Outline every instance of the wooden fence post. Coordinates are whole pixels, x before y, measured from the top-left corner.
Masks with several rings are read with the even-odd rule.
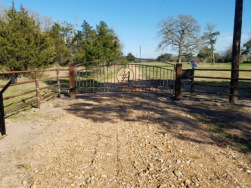
[[[176,74],[175,89],[175,100],[180,100],[181,98],[181,91],[182,75],[182,64],[176,64],[176,69],[175,67]]]
[[[70,64],[69,67],[69,79],[70,93],[70,97],[71,99],[75,99],[76,98],[76,94],[75,79],[75,73],[74,68],[75,70],[74,64]]]
[[[1,91],[0,94],[0,131],[2,135],[6,135],[5,121],[4,106],[3,99],[3,95]]]
[[[229,102],[233,103],[237,103],[238,101],[238,92],[239,72],[240,57],[241,40],[241,36],[242,22],[243,4],[243,0],[236,0],[235,10],[234,29],[233,37],[232,54],[232,59],[231,74],[230,93]]]
[[[195,71],[194,67],[191,72],[191,82],[190,95],[191,100],[193,96],[194,80],[194,69]]]
[[[39,73],[37,68],[34,70],[36,70],[35,73],[35,80],[36,92],[37,104],[37,108],[40,108],[40,97],[39,82]]]
[[[57,75],[57,79],[58,89],[57,87],[58,91],[58,98],[60,98],[60,94],[61,90],[60,81],[59,70],[58,67],[56,71]]]

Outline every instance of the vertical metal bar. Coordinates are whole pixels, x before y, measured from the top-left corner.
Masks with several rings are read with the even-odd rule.
[[[150,71],[151,66],[149,66],[149,93],[151,89],[151,69]]]
[[[123,79],[120,79],[120,91],[122,92],[123,91]],[[123,70],[123,67],[125,67],[125,65],[122,64],[119,66],[119,70]],[[123,73],[122,72],[120,74]],[[120,76],[120,75],[119,75]],[[120,77],[119,77],[120,78]]]
[[[79,78],[80,80],[79,72],[77,70],[75,77],[76,83],[76,87],[80,86],[79,85]]]
[[[168,94],[168,86],[169,88],[168,79],[168,68],[166,71],[166,91]],[[170,88],[171,90],[171,87]]]
[[[158,75],[159,71],[158,73],[159,69],[160,68],[156,67],[157,70],[155,75],[156,79],[155,78],[156,82],[156,91],[157,93],[158,85],[157,87],[158,83]]]
[[[98,91],[99,85],[99,75],[100,77],[99,72],[99,67],[97,67],[97,78],[96,91]]]
[[[87,86],[88,88],[88,83],[87,79],[88,77],[88,73],[86,67],[85,68],[85,92],[89,91],[88,90],[88,89]]]
[[[105,93],[105,66],[103,64],[103,90]]]
[[[108,71],[109,73],[108,65],[106,65],[107,71],[107,92],[109,92],[109,84],[108,83],[109,75]]]
[[[91,91],[94,92],[94,77],[95,79],[94,75],[95,77],[94,73],[95,75],[95,70],[93,66],[92,68],[92,72],[91,70],[92,74],[92,87]]]
[[[36,69],[35,74],[35,78],[36,82],[35,80],[36,92],[37,104],[37,108],[40,108],[40,98],[39,83],[39,73],[36,67],[35,71]]]
[[[127,92],[128,91],[129,83],[130,82],[126,83],[125,88],[125,92]],[[129,64],[128,63],[127,68],[129,68]],[[125,65],[125,67],[126,67],[126,66]],[[125,73],[126,73],[126,72],[125,71]]]
[[[162,81],[163,91],[165,91],[164,78],[165,80],[165,69],[163,69],[162,73],[163,71],[163,76]]]
[[[91,67],[91,80],[90,78],[91,84],[91,93],[93,93],[93,86],[94,82],[93,81],[94,77],[93,72],[94,74],[94,69],[95,68]]]
[[[136,72],[137,74],[136,68],[137,68],[135,63],[134,67],[135,65],[135,72],[134,76],[135,74],[134,83],[135,87],[135,91],[137,91],[137,76]]]
[[[97,92],[99,88],[99,76],[100,78],[99,70],[100,70],[98,66],[97,73]]]
[[[60,98],[60,93],[61,87],[60,82],[59,69],[57,68],[56,72],[57,76],[57,80],[58,88],[57,86],[58,94],[58,98]]]
[[[176,64],[176,76],[175,91],[175,98],[176,100],[180,100],[181,98],[181,90],[182,74],[182,64]]]
[[[153,83],[153,87],[151,88],[151,92],[153,92],[154,86],[155,73],[154,72],[154,67],[152,65],[152,81],[151,82]]]
[[[114,78],[113,90],[115,91],[116,84],[115,83],[116,69],[116,64],[113,65],[114,69],[114,70],[113,74]]]
[[[99,67],[97,67],[96,72],[96,92],[98,88],[98,84],[99,82],[98,81],[99,77],[99,73],[98,75],[99,71]]]
[[[161,75],[162,77],[161,71],[162,73],[162,68],[160,68],[160,71],[159,84],[161,90],[161,84],[162,80],[160,79],[162,78]]]
[[[88,92],[92,91],[90,90],[91,84],[91,68],[88,68],[89,75],[88,76],[89,85],[88,86]]]
[[[80,89],[83,85],[83,75],[82,70],[79,70],[80,81],[79,85]]]
[[[2,135],[6,135],[5,118],[4,109],[3,96],[2,92],[0,92],[0,131]]]
[[[146,69],[144,67],[146,66],[142,65],[142,83],[144,84],[142,88],[142,92],[143,92],[143,88],[145,90],[145,81],[146,79],[144,79],[144,70]],[[145,78],[146,78],[146,75],[145,75]],[[143,87],[144,87],[144,88]]]
[[[143,85],[142,72],[142,65],[139,65],[139,82],[140,86],[139,91],[142,91],[143,89]]]

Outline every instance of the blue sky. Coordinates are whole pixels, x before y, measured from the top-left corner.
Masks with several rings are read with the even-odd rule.
[[[95,27],[101,20],[106,22],[109,27],[113,28],[123,44],[123,51],[125,55],[130,52],[139,58],[139,53],[140,45],[142,50],[141,57],[146,58],[154,58],[163,53],[169,52],[174,53],[168,49],[163,51],[158,51],[157,47],[160,40],[156,37],[159,29],[157,26],[161,20],[170,16],[175,17],[180,14],[191,15],[198,21],[201,27],[201,34],[203,34],[206,23],[211,23],[216,25],[216,30],[221,32],[216,45],[216,51],[219,52],[223,51],[231,45],[233,32],[234,22],[235,0],[15,0],[15,2],[17,9],[22,2],[24,7],[39,13],[42,16],[49,16],[55,21],[66,21],[74,24],[77,17],[78,19],[78,26],[80,27],[84,19],[91,25]],[[243,20],[242,31],[242,43],[246,42],[250,37],[251,29],[251,0],[244,0]],[[0,5],[7,7],[11,5],[12,0],[0,0]]]

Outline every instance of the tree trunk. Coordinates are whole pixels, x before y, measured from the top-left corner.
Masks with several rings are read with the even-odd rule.
[[[182,47],[181,44],[179,48],[178,59],[178,63],[181,64],[182,56],[181,57],[182,51]]]
[[[215,64],[214,52],[214,48],[212,44],[211,45],[211,51],[212,63]]]
[[[182,59],[179,55],[178,59],[178,63],[181,64],[181,61]]]
[[[214,51],[212,51],[212,58],[213,64],[215,64],[215,60]]]

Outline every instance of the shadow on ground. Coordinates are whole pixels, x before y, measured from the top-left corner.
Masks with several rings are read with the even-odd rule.
[[[251,123],[250,108],[246,109],[238,105],[231,105],[227,103],[204,102],[187,100],[178,101],[174,101],[170,98],[161,95],[153,94],[116,94],[112,94],[84,95],[78,98],[84,99],[84,102],[80,102],[73,105],[67,110],[71,113],[77,116],[93,120],[91,121],[102,123],[120,123],[121,121],[132,122],[139,122],[144,125],[159,124],[163,133],[169,132],[179,139],[191,141],[192,142],[208,144],[216,144],[222,147],[230,146],[244,153],[251,153]]]

